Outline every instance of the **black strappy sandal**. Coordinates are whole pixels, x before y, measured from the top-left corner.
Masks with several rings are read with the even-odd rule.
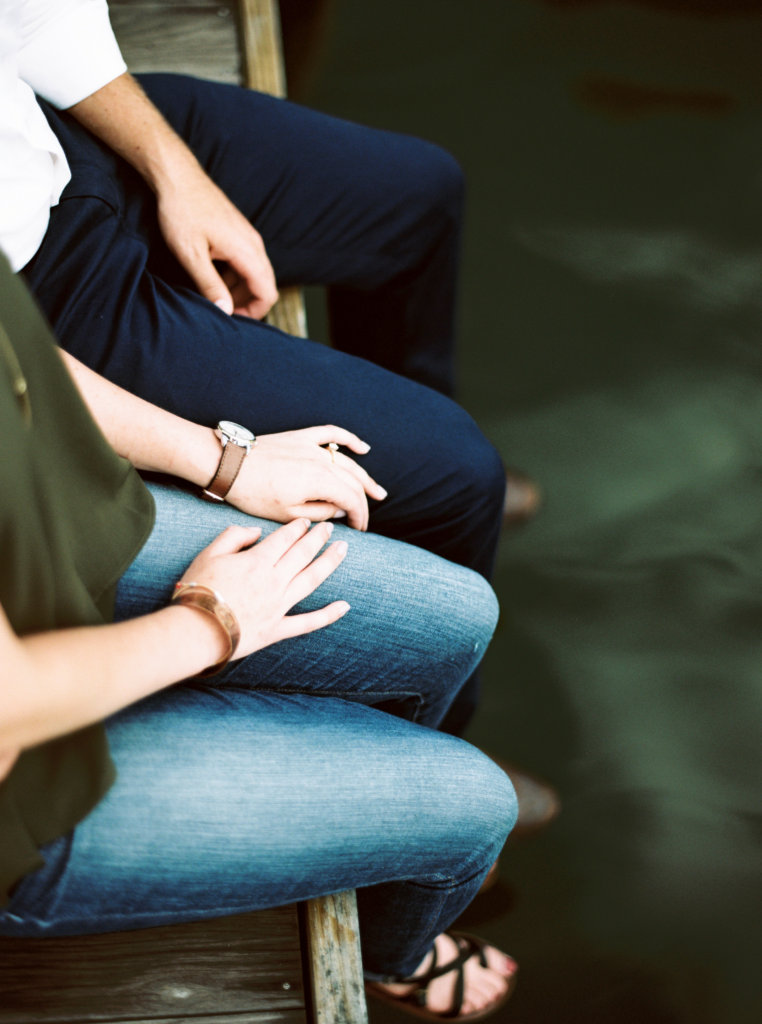
[[[509,978],[507,990],[482,1009],[465,1015],[461,1014],[464,995],[464,965],[470,958],[477,956],[482,967],[488,967],[484,951],[488,943],[467,933],[447,932],[448,936],[455,942],[459,950],[457,957],[440,966],[437,965],[437,952],[434,946],[431,967],[424,973],[399,982],[414,985],[413,989],[405,995],[395,996],[372,982],[366,983],[366,989],[370,995],[420,1018],[432,1021],[453,1020],[468,1022],[480,1021],[487,1018],[507,1002],[515,986],[517,971]],[[457,971],[453,1004],[450,1010],[439,1013],[428,1009],[426,1005],[427,988],[431,981],[453,971]]]

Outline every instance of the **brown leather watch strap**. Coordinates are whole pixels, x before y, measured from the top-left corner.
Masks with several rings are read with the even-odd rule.
[[[223,446],[220,460],[215,474],[210,482],[202,492],[203,496],[213,501],[224,502],[240,470],[247,453],[247,448],[228,440]]]

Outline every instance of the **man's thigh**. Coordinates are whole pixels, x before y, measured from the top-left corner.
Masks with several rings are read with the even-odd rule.
[[[439,147],[422,139],[358,125],[264,94],[228,85],[164,73],[139,76],[145,91],[195,153],[210,175],[261,232],[280,283],[318,283],[375,289],[406,270],[429,250],[440,229],[439,221],[452,219],[461,204],[462,176],[455,159]]]
[[[304,339],[291,337],[261,322],[225,314],[192,290],[173,287],[150,271],[150,245],[127,226],[105,197],[70,195],[56,209],[42,249],[25,273],[62,345],[87,364],[130,391],[183,417],[211,426],[221,419],[234,420],[260,434],[331,423],[353,431],[371,445],[371,452],[357,458],[390,494],[384,502],[373,503],[370,520],[375,531],[414,543],[489,576],[499,530],[504,478],[499,456],[466,412],[443,395],[362,359]]]
[[[455,159],[440,147],[415,137],[368,128],[249,90],[170,75],[147,75],[143,80],[146,89],[219,184],[262,233],[279,284],[327,284],[328,310],[333,345],[449,394],[454,392],[454,327],[463,200],[463,175]],[[159,272],[174,274],[174,260]]]

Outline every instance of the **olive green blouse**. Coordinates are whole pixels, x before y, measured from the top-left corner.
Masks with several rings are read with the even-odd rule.
[[[72,626],[103,623],[111,618],[115,584],[151,532],[154,512],[152,499],[130,464],[115,454],[94,423],[57,354],[52,336],[21,280],[13,275],[0,255],[0,603],[17,635]],[[92,809],[113,781],[114,773],[102,727],[96,725],[24,752],[0,787],[0,906],[6,903],[12,884],[41,863],[37,847],[67,832]],[[2,712],[2,670],[0,665],[0,716]]]

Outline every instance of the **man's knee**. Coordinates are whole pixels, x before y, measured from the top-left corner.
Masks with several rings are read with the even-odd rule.
[[[502,507],[506,487],[504,464],[498,451],[468,414],[456,406],[457,412],[452,413],[450,432],[437,431],[444,444],[440,456],[448,466],[447,475],[453,491],[453,500],[455,505],[472,508],[478,501],[478,510],[497,514]]]
[[[417,161],[414,178],[410,186],[414,198],[429,221],[430,228],[436,225],[447,229],[459,226],[462,217],[465,188],[464,174],[457,160],[448,152],[439,146],[428,142],[419,141],[416,157]]]

